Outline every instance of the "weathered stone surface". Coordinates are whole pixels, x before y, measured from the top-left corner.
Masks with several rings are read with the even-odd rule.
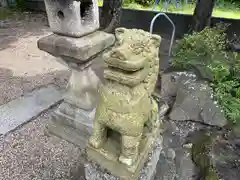
[[[13,130],[22,124],[30,120],[38,115],[43,111],[49,108],[53,105],[60,101],[62,98],[61,93],[53,86],[49,86],[49,87],[36,90],[31,93],[25,95],[8,103],[1,106],[0,107],[0,134],[4,134],[12,130]]]
[[[217,103],[213,98],[213,91],[206,82],[202,81],[197,81],[193,79],[189,78],[189,79],[180,80],[179,83],[180,82],[177,86],[177,94],[175,103],[171,112],[169,116],[171,120],[176,120],[180,121],[189,120],[199,121],[207,124],[215,126],[219,126],[221,127],[226,125],[227,124],[227,120],[223,112],[217,104]]]
[[[176,99],[175,104],[171,113],[170,114],[170,118],[173,120],[199,120],[199,115],[202,110],[203,107],[206,102],[211,101],[211,93],[212,91],[210,87],[205,83],[201,82],[196,82],[186,81],[178,85],[178,90]]]
[[[88,34],[98,29],[99,27],[99,16],[97,0],[58,0],[59,1],[51,0],[44,0],[48,17],[49,24],[51,29],[54,33],[57,33],[69,36],[78,37]]]
[[[163,146],[158,163],[157,168],[156,180],[195,180],[198,175],[198,170],[193,161],[192,160],[191,151],[191,147],[196,135],[195,132],[196,131],[207,128],[207,127],[198,122],[184,121],[180,121],[164,120],[163,123],[164,131],[162,135],[163,139]]]
[[[210,180],[214,179],[215,180],[238,180],[240,175],[240,138],[232,132],[212,130],[213,131],[204,131],[200,132],[201,134],[196,141],[193,146],[193,158],[196,164],[200,167],[201,173],[201,178],[203,179]]]
[[[93,130],[93,121],[95,114],[95,109],[88,111],[78,108],[65,102],[64,102],[52,113],[52,118],[47,127],[46,133],[51,134],[52,134],[70,142],[79,147],[83,150],[85,148],[88,140]]]
[[[152,146],[152,150],[151,151],[148,155],[147,161],[146,162],[140,173],[139,178],[138,176],[137,180],[153,180],[155,177],[157,163],[159,159],[159,157],[162,147],[162,138],[159,136],[155,141]],[[102,170],[96,163],[90,162],[92,163],[86,163],[85,166],[85,174],[86,180],[120,180],[120,177],[117,177],[112,175],[106,171]]]
[[[73,106],[65,102],[63,102],[55,112],[54,115],[55,113],[53,120],[51,121],[64,125],[66,125],[79,130],[80,131],[86,131],[89,135],[92,133],[93,125],[93,121],[95,114],[95,109],[88,111]]]
[[[75,129],[71,127],[65,125],[54,123],[50,121],[46,126],[45,134],[51,136],[49,135],[53,135],[69,142],[77,146],[81,149],[83,149],[86,147],[87,141],[89,137],[88,136],[77,129]]]
[[[176,165],[174,161],[176,154],[175,156],[175,151],[172,149],[166,149],[161,151],[158,164],[158,169],[155,180],[175,180],[177,175],[177,169]]]
[[[195,81],[196,79],[196,75],[194,73],[190,72],[168,72],[170,73],[166,73],[162,74],[161,79],[161,95],[163,99],[167,99],[173,97],[177,95],[178,87],[178,85],[186,81],[187,80]]]
[[[103,169],[107,169],[111,174],[116,176],[122,178],[126,177],[126,179],[130,178],[131,179],[135,179],[138,177],[141,170],[143,168],[148,156],[148,154],[151,150],[151,146],[155,139],[159,134],[159,125],[155,125],[155,127],[153,127],[152,131],[148,133],[148,135],[143,137],[140,142],[139,146],[138,159],[135,160],[133,164],[129,165],[124,164],[120,162],[119,163],[119,158],[122,152],[121,148],[122,144],[121,136],[117,133],[113,131],[109,132],[108,130],[108,139],[107,139],[105,144],[104,145],[101,149],[96,149],[90,146],[87,147],[87,155],[90,160],[95,162]],[[128,141],[128,143],[132,143],[132,141]]]
[[[136,72],[134,72],[130,74],[126,74],[120,71],[113,70],[109,69],[106,69],[104,72],[104,78],[107,79],[115,81],[120,81],[122,85],[123,84],[126,85],[133,87],[140,84],[146,78],[149,72],[144,69]]]
[[[98,92],[97,92],[100,81],[100,80],[90,66],[82,70],[78,70],[72,69],[71,77],[67,86],[67,91],[65,95],[64,96],[64,101],[79,108],[86,110],[91,110],[95,108],[98,100]]]
[[[158,49],[160,45],[161,39],[159,36],[151,34],[142,30],[119,28],[115,32],[117,41],[115,46],[111,51],[107,52],[103,55],[105,61],[109,67],[104,75],[108,74],[108,79],[105,75],[105,83],[99,88],[100,100],[98,104],[94,121],[94,130],[89,142],[88,155],[90,155],[92,159],[116,175],[120,176],[120,170],[113,169],[111,164],[116,165],[124,171],[126,171],[127,177],[130,173],[136,175],[138,170],[142,167],[145,158],[149,149],[148,144],[151,140],[154,133],[152,130],[157,129],[158,123],[158,105],[151,95],[153,93],[157,79],[159,68]],[[146,78],[138,78],[141,76],[130,76],[130,73],[143,73],[143,71],[139,69],[139,57],[144,63],[144,68],[147,72]],[[118,134],[119,134],[122,140],[121,142],[117,141],[116,136],[107,136],[107,133],[111,130]],[[132,79],[138,79],[139,83],[133,84]],[[109,71],[115,72],[113,76],[109,77]],[[120,145],[117,149],[115,144],[115,142]],[[104,153],[100,150],[104,148]],[[101,157],[101,162],[98,161]]]
[[[88,60],[93,56],[101,52],[110,46],[114,44],[115,40],[115,39],[114,35],[110,34],[100,31],[96,31],[96,32],[80,38],[75,38],[63,36],[55,34],[50,35],[42,38],[38,41],[38,48],[49,53],[54,56],[58,57],[62,57],[66,60],[68,61],[72,61],[76,63],[82,63],[87,60]]]
[[[218,105],[216,101],[208,101],[210,102],[206,102],[203,107],[202,110],[201,114],[200,114],[202,119],[204,123],[211,125],[216,125],[222,127],[226,125],[227,123],[227,119],[225,117],[223,110],[222,111],[219,105]]]
[[[57,56],[59,61],[64,64],[69,66],[72,70],[72,71],[67,88],[67,92],[63,95],[64,101],[54,113],[51,121],[47,128],[47,132],[66,140],[82,148],[85,148],[86,144],[93,129],[93,120],[95,113],[96,104],[98,100],[98,94],[97,92],[100,81],[98,76],[102,76],[103,72],[100,75],[100,70],[95,66],[93,71],[92,66],[94,64],[100,64],[96,60],[101,60],[100,53],[114,43],[115,39],[114,35],[111,35],[100,31],[80,38],[74,38],[62,36],[54,34],[39,40],[38,44],[39,48],[48,52],[53,55]]]

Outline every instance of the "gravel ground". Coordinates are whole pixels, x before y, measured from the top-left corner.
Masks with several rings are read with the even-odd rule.
[[[51,117],[50,116],[51,111],[44,113],[36,119],[4,137],[1,137],[0,148],[0,180],[79,180],[83,179],[84,175],[82,166],[80,162],[80,150],[69,143],[56,137],[44,135],[44,130],[46,124]]]
[[[0,21],[0,105],[8,102],[24,94],[25,93],[49,84],[54,84],[60,88],[65,88],[69,74],[69,70],[64,66],[56,61],[55,58],[44,52],[40,51],[37,47],[37,40],[40,38],[50,34],[49,29],[46,25],[46,16],[42,14],[24,13],[26,14],[17,15],[10,20]],[[71,144],[56,137],[44,135],[45,126],[50,119],[50,113],[54,110],[52,109],[42,115],[5,136],[0,136],[0,180],[84,180],[83,168],[80,162],[80,150]],[[103,71],[97,67],[99,74]]]
[[[8,102],[24,94],[25,93],[49,84],[54,84],[62,88],[66,86],[67,80],[69,76],[69,72],[67,67],[57,62],[55,58],[47,53],[42,51],[37,48],[37,40],[51,33],[47,24],[46,14],[26,13],[20,13],[22,14],[17,14],[11,17],[11,19],[0,21],[0,105]]]
[[[54,57],[42,51],[37,48],[37,40],[42,37],[50,34],[49,29],[46,25],[46,16],[43,14],[23,13],[25,14],[17,14],[8,20],[0,21],[0,105],[8,102],[24,94],[25,93],[49,84],[54,84],[61,89],[66,86],[69,75],[69,69],[56,61]],[[3,137],[0,134],[0,180],[80,180],[83,175],[80,159],[80,150],[67,142],[56,137],[48,136],[44,135],[45,126],[50,118],[51,109],[37,118],[19,128]]]

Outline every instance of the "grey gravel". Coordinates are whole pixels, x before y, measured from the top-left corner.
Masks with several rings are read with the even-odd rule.
[[[33,90],[45,87],[49,84],[52,84],[56,86],[60,89],[65,88],[68,81],[69,75],[69,71],[56,71],[44,74],[40,74],[35,76],[29,76],[23,77],[17,76],[13,76],[11,71],[0,67],[0,105],[7,103],[29,92],[32,92]]]
[[[0,134],[5,134],[13,130],[20,125],[30,120],[35,117],[36,117],[43,111],[48,109],[62,99],[62,95],[60,91],[59,91],[53,86],[49,86],[49,87],[36,90],[21,97],[9,102],[9,103],[0,106]]]
[[[62,88],[66,86],[69,75],[70,74],[68,68],[56,61],[56,58],[38,49],[37,44],[37,40],[50,34],[49,27],[46,26],[47,22],[47,18],[46,15],[39,13],[20,13],[9,19],[0,21],[0,105],[4,104],[16,98],[34,90],[48,85],[49,84],[54,84]]]
[[[36,119],[4,137],[0,137],[0,180],[76,180],[83,179],[84,173],[81,163],[81,154],[80,150],[69,143],[56,137],[44,135],[45,125],[49,120],[51,111],[50,111],[43,114]]]
[[[53,84],[62,89],[66,86],[68,80],[69,74],[68,68],[58,63],[55,58],[41,51],[37,47],[37,40],[42,37],[49,35],[50,31],[46,24],[46,16],[42,14],[22,13],[17,17],[19,18],[0,21],[4,28],[0,28],[0,105],[4,104],[23,95],[28,92],[47,86],[49,84]],[[50,113],[54,110],[50,110],[30,122],[20,127],[4,136],[0,134],[0,180],[76,180],[83,179],[83,169],[80,162],[81,158],[81,154],[80,150],[69,143],[56,137],[44,135],[45,126],[50,119]]]

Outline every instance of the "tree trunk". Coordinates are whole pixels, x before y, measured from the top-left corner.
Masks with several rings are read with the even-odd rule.
[[[197,0],[196,5],[196,7],[194,11],[194,30],[198,32],[203,30],[206,26],[210,26],[211,24],[211,18],[214,5],[215,1],[216,0]]]
[[[109,33],[115,32],[114,31],[118,26],[119,28],[120,23],[121,13],[122,4],[122,0],[104,0],[103,4],[102,11],[100,19],[100,23],[101,29],[102,30]]]

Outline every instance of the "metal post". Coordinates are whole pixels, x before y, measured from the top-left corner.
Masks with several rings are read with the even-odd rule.
[[[157,13],[159,14],[155,15],[151,22],[150,28],[150,32],[152,35],[153,31],[153,27],[156,19],[160,16],[164,16],[171,24],[173,28],[172,34],[171,41],[169,49],[169,53],[168,53],[170,58],[171,54],[171,51],[173,44],[175,33],[175,26],[172,20],[164,13]]]
[[[153,7],[152,11],[153,9],[154,11],[159,3],[160,2],[161,4],[160,0],[156,0],[153,6]]]

